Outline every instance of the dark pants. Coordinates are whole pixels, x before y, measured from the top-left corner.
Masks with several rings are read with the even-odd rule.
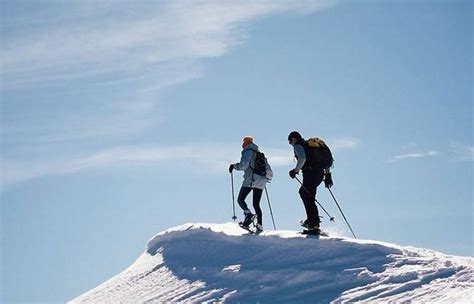
[[[303,171],[303,186],[299,188],[299,193],[304,205],[307,216],[307,222],[309,227],[319,226],[320,221],[318,209],[315,200],[317,188],[323,180],[324,172],[322,169],[316,169],[314,170]]]
[[[248,210],[248,207],[245,201],[245,200],[249,193],[253,190],[253,206],[257,215],[257,218],[258,224],[262,225],[262,211],[260,207],[260,202],[263,191],[262,189],[246,187],[241,187],[238,197],[238,203],[240,207],[244,210]]]

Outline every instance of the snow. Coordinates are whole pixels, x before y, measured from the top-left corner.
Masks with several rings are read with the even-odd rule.
[[[272,303],[389,302],[423,302],[474,303],[474,258],[451,256],[431,250],[396,245],[377,241],[357,240],[341,237],[319,237],[302,235],[295,231],[265,231],[260,236],[249,235],[234,223],[219,224],[187,224],[169,229],[158,234],[148,241],[147,249],[132,265],[116,276],[71,301],[71,303],[114,303],[127,302],[134,303],[153,302],[160,303],[219,302]]]

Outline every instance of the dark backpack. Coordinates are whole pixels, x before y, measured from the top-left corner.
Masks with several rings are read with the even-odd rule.
[[[265,156],[264,153],[260,152],[261,151],[256,151],[255,154],[255,161],[254,166],[252,169],[254,174],[260,175],[262,176],[266,176],[267,172],[267,161]]]
[[[318,138],[311,138],[306,140],[304,145],[306,157],[306,162],[309,166],[317,168],[328,169],[333,166],[334,159],[331,152],[329,148],[324,141]]]

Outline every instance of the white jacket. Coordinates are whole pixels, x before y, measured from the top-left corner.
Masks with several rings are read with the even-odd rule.
[[[273,176],[273,172],[267,160],[266,165],[266,176],[262,176],[257,174],[254,174],[253,169],[255,165],[255,161],[256,153],[258,150],[258,146],[251,142],[246,148],[242,150],[241,159],[239,163],[234,164],[234,170],[244,171],[244,179],[242,187],[249,187],[253,188],[264,189],[266,185],[267,181],[271,180]]]

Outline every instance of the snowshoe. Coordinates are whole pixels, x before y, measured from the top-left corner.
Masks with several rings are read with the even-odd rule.
[[[320,235],[321,231],[320,229],[306,229],[302,231],[302,234],[313,235]]]
[[[329,237],[328,233],[319,229],[306,229],[302,231],[301,234],[306,235],[322,236]]]
[[[256,232],[253,230],[248,226],[244,225],[244,223],[242,222],[240,222],[238,223],[241,228],[247,231],[251,234],[253,234]]]

